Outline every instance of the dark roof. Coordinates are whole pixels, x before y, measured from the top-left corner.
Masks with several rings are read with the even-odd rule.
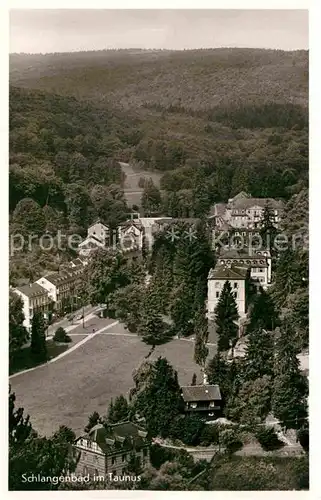
[[[90,234],[80,243],[84,243],[87,239],[93,239],[100,243],[101,243],[105,242],[101,238],[94,234]]]
[[[251,198],[245,198],[235,199],[231,200],[230,204],[230,208],[235,209],[247,209],[256,206],[263,208],[268,204],[273,209],[282,209],[284,205],[282,201],[276,200],[272,198],[255,198],[249,197]]]
[[[234,279],[241,280],[239,279],[245,280],[247,275],[248,268],[246,267],[233,266],[229,267],[222,265],[217,265],[215,268],[210,270],[208,277],[208,279],[226,279],[224,280]]]
[[[245,247],[241,249],[231,247],[229,248],[223,248],[219,254],[219,258],[230,259],[265,259],[270,256],[270,252],[267,250],[254,250],[250,251],[249,247]]]
[[[31,283],[33,284],[28,284],[16,287],[16,290],[20,291],[20,292],[29,297],[37,296],[39,295],[46,294],[48,293],[46,289],[37,283]]]
[[[182,391],[182,396],[185,402],[221,400],[221,395],[220,390],[218,385],[197,385],[193,386],[185,386],[181,387]]]
[[[199,218],[163,218],[161,219],[155,220],[155,224],[176,224],[181,223],[196,224],[202,220]]]
[[[137,228],[140,232],[141,231],[143,230],[143,226],[140,220],[138,219],[133,219],[121,223],[119,227],[124,228],[129,228],[133,226]]]
[[[73,276],[77,276],[79,271],[83,272],[83,264],[72,267],[69,267],[68,270],[62,270],[59,272],[50,274],[43,277],[53,284],[57,286],[64,282],[65,281],[69,281]]]
[[[106,427],[101,424],[95,426],[86,434],[77,439],[76,443],[80,438],[88,439],[97,443],[104,453],[114,453],[118,451],[130,450],[134,448],[139,449],[149,444],[149,440],[147,438],[147,433],[145,429],[130,421],[119,423]]]

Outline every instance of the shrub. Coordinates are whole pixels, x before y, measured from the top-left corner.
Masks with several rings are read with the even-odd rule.
[[[53,339],[56,342],[67,343],[71,342],[71,338],[67,335],[66,331],[61,327],[59,327],[56,331],[54,336]]]
[[[159,469],[165,462],[174,460],[173,459],[175,454],[173,449],[163,447],[158,444],[153,444],[150,449],[150,458],[151,464],[154,468]]]
[[[187,445],[196,446],[200,444],[200,437],[205,425],[204,421],[200,417],[196,415],[187,415],[184,417],[178,416],[173,422],[170,431],[170,436],[174,438],[180,440]]]
[[[226,452],[230,454],[234,453],[243,447],[243,444],[238,433],[235,429],[227,428],[220,432],[219,443],[224,447]]]
[[[207,424],[209,425],[205,425],[201,433],[200,438],[200,444],[204,446],[208,446],[211,444],[218,444],[219,442],[219,426],[214,424]]]
[[[281,441],[280,441],[273,427],[261,427],[256,431],[255,435],[261,446],[265,451],[269,451],[277,449],[283,446],[285,444]]]
[[[302,428],[297,431],[297,438],[305,452],[309,453],[309,429],[306,427]]]

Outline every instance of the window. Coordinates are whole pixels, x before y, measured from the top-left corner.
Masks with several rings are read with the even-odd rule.
[[[88,474],[88,468],[89,467],[85,466],[83,468],[83,474],[84,476]]]
[[[143,456],[146,457],[147,455],[147,450],[145,447],[143,450]]]
[[[126,459],[126,454],[123,454],[122,457],[122,461],[123,463]]]
[[[209,405],[210,407],[214,407],[215,406],[215,402],[213,401],[211,401]]]
[[[238,283],[236,282],[234,282],[234,289],[237,289],[238,287]]]
[[[216,298],[219,298],[220,292],[217,291],[216,294]]]
[[[195,408],[193,409],[197,408],[197,403],[191,403],[191,408]]]
[[[116,456],[112,457],[112,464],[113,466],[116,462],[116,457],[114,457]]]
[[[218,282],[215,283],[215,288],[220,288],[220,283]]]

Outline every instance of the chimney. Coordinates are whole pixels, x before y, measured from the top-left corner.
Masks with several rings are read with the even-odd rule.
[[[204,371],[203,378],[203,385],[208,385],[208,380],[207,375]],[[207,393],[207,390],[206,391]]]

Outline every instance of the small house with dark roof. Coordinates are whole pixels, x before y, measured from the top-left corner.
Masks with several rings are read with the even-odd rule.
[[[201,384],[203,385],[187,386],[181,386],[181,392],[185,407],[185,413],[197,413],[203,416],[207,419],[212,419],[221,415],[222,401],[219,385]]]
[[[12,291],[18,295],[19,295],[23,303],[23,307],[24,319],[23,325],[29,330],[31,326],[33,315],[37,312],[41,312],[46,319],[51,312],[53,306],[53,302],[48,292],[44,287],[37,283],[33,283],[16,287]]]
[[[133,454],[138,458],[143,468],[149,464],[149,456],[150,440],[145,429],[135,423],[127,421],[111,425],[107,425],[97,424],[87,433],[76,439],[74,445],[79,454],[79,459],[76,472],[85,475],[96,476],[101,475],[105,476],[110,473],[114,475],[121,475],[125,474],[127,464]]]

